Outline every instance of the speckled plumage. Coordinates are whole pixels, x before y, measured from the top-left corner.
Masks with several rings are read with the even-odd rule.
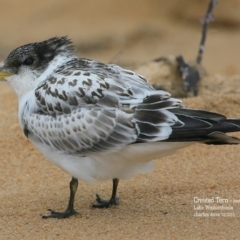
[[[166,144],[158,141],[180,142],[178,147],[175,142],[172,150],[190,144],[189,141],[211,141],[211,137],[214,118],[223,121],[226,117],[216,114],[202,111],[198,111],[199,116],[195,117],[196,111],[191,110],[181,107],[181,101],[173,98],[167,92],[154,90],[144,77],[133,72],[112,64],[106,64],[75,56],[73,52],[74,47],[68,38],[54,38],[38,43],[28,44],[14,50],[2,64],[6,68],[15,74],[7,79],[20,96],[19,118],[21,126],[25,134],[34,145],[45,153],[44,147],[52,153],[54,160],[50,158],[54,163],[58,165],[59,154],[68,155],[76,159],[79,170],[79,174],[73,176],[87,180],[131,176],[132,169],[128,171],[128,166],[134,164],[139,171],[146,169],[150,160],[148,151],[146,156],[142,156],[139,160],[141,167],[131,159],[122,169],[117,169],[118,173],[116,177],[106,169],[107,175],[104,169],[88,176],[88,170],[82,174],[81,159],[88,157],[92,159],[99,158],[99,153],[112,154],[117,154],[133,144],[140,147],[150,148],[148,143],[159,142],[157,148],[153,150],[155,159],[164,155]],[[232,123],[224,123],[231,127],[233,131],[238,131],[239,125]],[[30,58],[35,60],[30,66],[23,63]],[[197,132],[196,125],[201,132],[207,129],[202,136]],[[66,159],[64,164],[60,164],[62,168],[66,170],[65,165],[69,164]],[[132,152],[132,159],[138,153]],[[187,143],[182,144],[184,138]],[[108,163],[115,165],[115,161]],[[93,166],[95,160],[91,160]],[[100,161],[105,161],[104,157]],[[180,136],[182,131],[184,135]]]
[[[151,169],[152,164],[151,160],[159,158],[173,153],[180,148],[187,146],[196,141],[213,144],[235,144],[240,143],[239,139],[227,136],[224,132],[240,131],[240,119],[229,119],[219,114],[185,108],[181,106],[181,101],[172,97],[169,93],[159,90],[155,90],[144,77],[133,72],[112,64],[106,64],[74,56],[72,42],[65,37],[61,38],[54,38],[38,43],[28,44],[14,50],[0,66],[0,70],[14,74],[6,79],[19,96],[19,119],[22,130],[32,143],[50,160],[76,178],[89,181],[117,178],[127,178],[138,172],[145,172]]]
[[[31,107],[32,101],[27,101],[22,112],[21,122],[28,131],[28,137],[36,141],[50,146],[54,149],[73,154],[81,154],[105,151],[110,151],[119,150],[130,144],[137,142],[151,142],[166,139],[171,131],[171,127],[177,120],[176,116],[164,109],[175,107],[181,104],[179,100],[171,98],[169,94],[163,91],[156,91],[149,85],[144,77],[138,75],[131,71],[125,70],[115,65],[107,65],[93,61],[72,56],[64,65],[60,65],[35,88],[34,95],[30,97],[35,101],[34,111],[31,111]],[[152,114],[155,125],[143,119]],[[151,109],[147,106],[151,104]],[[155,119],[154,115],[159,115]]]

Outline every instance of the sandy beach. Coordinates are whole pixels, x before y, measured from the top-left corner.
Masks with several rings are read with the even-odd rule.
[[[68,185],[71,177],[51,163],[39,153],[25,137],[21,131],[17,120],[18,102],[15,92],[5,83],[1,83],[0,102],[0,223],[0,239],[90,239],[94,240],[109,239],[239,239],[240,209],[240,145],[216,146],[196,144],[181,150],[174,155],[156,160],[154,171],[146,175],[139,174],[128,180],[120,181],[118,192],[120,199],[120,205],[107,209],[92,209],[90,204],[94,202],[96,192],[107,199],[111,192],[111,181],[92,183],[79,182],[75,205],[79,215],[66,219],[42,219],[40,214],[47,214],[48,207],[60,211],[65,209],[69,195]],[[1,2],[0,24],[1,28],[0,49],[0,59],[4,59],[12,49],[26,43],[44,40],[51,37],[68,35],[77,46],[77,55],[105,62],[113,62],[131,69],[136,69],[139,64],[143,64],[158,57],[182,54],[189,62],[196,58],[201,32],[200,18],[206,10],[208,1],[196,1],[196,6],[191,6],[191,1],[185,1],[188,10],[184,15],[184,8],[173,1],[166,2],[153,0],[137,2],[132,0],[124,4],[120,1],[63,1],[13,1]],[[240,30],[240,18],[235,12],[240,10],[240,1],[234,0],[229,8],[229,15],[224,12],[227,6],[220,2],[216,8],[215,21],[210,27],[203,62],[207,74],[201,81],[199,96],[182,99],[184,106],[218,112],[231,118],[240,116],[240,56],[239,52]],[[224,206],[222,210],[207,209],[206,205]],[[198,202],[198,199],[213,199],[211,203]],[[234,133],[233,136],[240,137],[240,133]]]

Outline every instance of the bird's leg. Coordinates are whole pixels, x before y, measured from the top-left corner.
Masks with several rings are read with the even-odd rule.
[[[113,205],[118,205],[119,203],[119,199],[120,198],[116,197],[117,189],[119,181],[119,179],[115,178],[113,179],[113,183],[112,194],[110,200],[102,200],[98,194],[96,194],[96,198],[97,204],[93,204],[92,207],[97,208],[108,208]]]
[[[73,177],[72,178],[69,185],[70,189],[70,196],[68,204],[66,211],[62,212],[57,212],[50,209],[47,210],[51,212],[51,214],[46,216],[44,215],[42,215],[42,218],[46,219],[47,218],[66,218],[76,214],[78,213],[74,210],[74,200],[78,185],[78,179]]]

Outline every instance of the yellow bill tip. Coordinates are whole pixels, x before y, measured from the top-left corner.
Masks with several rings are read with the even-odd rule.
[[[11,76],[13,74],[6,72],[0,72],[0,80],[3,80],[7,77]]]

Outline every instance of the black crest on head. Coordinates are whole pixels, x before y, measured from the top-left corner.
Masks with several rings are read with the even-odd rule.
[[[35,44],[35,49],[34,49],[40,60],[50,60],[50,61],[57,55],[62,52],[72,52],[74,51],[74,47],[70,39],[69,40],[66,36],[64,37],[55,37],[42,42],[36,43]]]
[[[70,54],[74,51],[74,47],[70,39],[66,37],[54,37],[44,41],[40,42],[33,43],[27,44],[17,48],[10,53],[5,63],[7,67],[11,68],[12,72],[17,74],[20,66],[24,65],[37,70],[41,70],[45,69],[50,61],[54,59],[58,55],[62,53],[65,54]]]

